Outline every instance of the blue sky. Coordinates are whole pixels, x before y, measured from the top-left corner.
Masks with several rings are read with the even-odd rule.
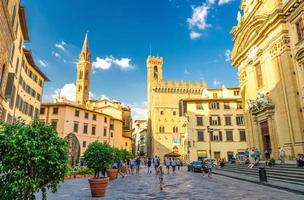
[[[24,45],[32,50],[37,64],[49,78],[51,82],[45,83],[43,101],[51,101],[57,90],[62,88],[62,94],[73,100],[76,75],[76,62],[81,49],[85,33],[89,30],[89,45],[93,62],[93,71],[91,81],[91,92],[92,98],[98,98],[102,96],[121,101],[133,107],[133,118],[140,118],[144,116],[146,104],[146,61],[151,45],[152,55],[164,57],[163,75],[164,79],[181,80],[206,80],[209,87],[233,86],[238,85],[237,70],[230,65],[228,57],[233,44],[230,30],[237,23],[236,16],[239,8],[240,0],[101,0],[88,0],[84,1],[76,0],[41,0],[37,1],[27,0],[22,0],[22,4],[26,7],[31,42]]]

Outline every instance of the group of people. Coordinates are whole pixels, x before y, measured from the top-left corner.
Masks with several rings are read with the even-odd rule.
[[[257,147],[256,149],[255,147],[251,149],[249,149],[247,148],[244,153],[245,161],[246,164],[250,164],[248,166],[248,168],[253,168],[253,167],[258,165],[260,160],[260,152]]]
[[[172,168],[172,172],[175,173],[176,173],[176,166],[178,170],[180,170],[181,164],[182,164],[180,159],[179,158],[175,159],[177,158],[168,158],[166,157],[164,161],[164,163],[167,169],[167,174],[171,173],[170,172],[170,168]]]
[[[300,167],[304,167],[304,155],[303,154],[299,154],[297,160],[297,166]]]

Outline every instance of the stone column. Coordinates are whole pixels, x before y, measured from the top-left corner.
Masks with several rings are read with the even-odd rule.
[[[278,159],[278,142],[276,128],[274,117],[274,112],[270,111],[268,111],[267,118],[268,125],[270,138],[271,142],[272,153],[272,157],[275,159]]]

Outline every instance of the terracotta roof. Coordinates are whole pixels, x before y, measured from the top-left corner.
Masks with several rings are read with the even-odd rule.
[[[34,61],[31,51],[27,49],[23,48],[23,51],[28,62],[41,76],[46,80],[44,81],[50,81],[47,77],[37,66]]]
[[[30,40],[28,28],[27,22],[26,18],[25,7],[20,5],[19,8],[19,15],[20,25],[22,32],[24,40],[30,41],[28,40]]]

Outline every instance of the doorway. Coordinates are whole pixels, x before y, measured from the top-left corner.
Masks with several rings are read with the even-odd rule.
[[[263,145],[262,145],[264,149],[263,149],[262,153],[263,152],[268,148],[271,148],[271,142],[269,133],[269,129],[268,122],[266,121],[260,123],[262,137]]]
[[[214,152],[214,159],[220,159],[221,158],[220,153],[221,152]]]

